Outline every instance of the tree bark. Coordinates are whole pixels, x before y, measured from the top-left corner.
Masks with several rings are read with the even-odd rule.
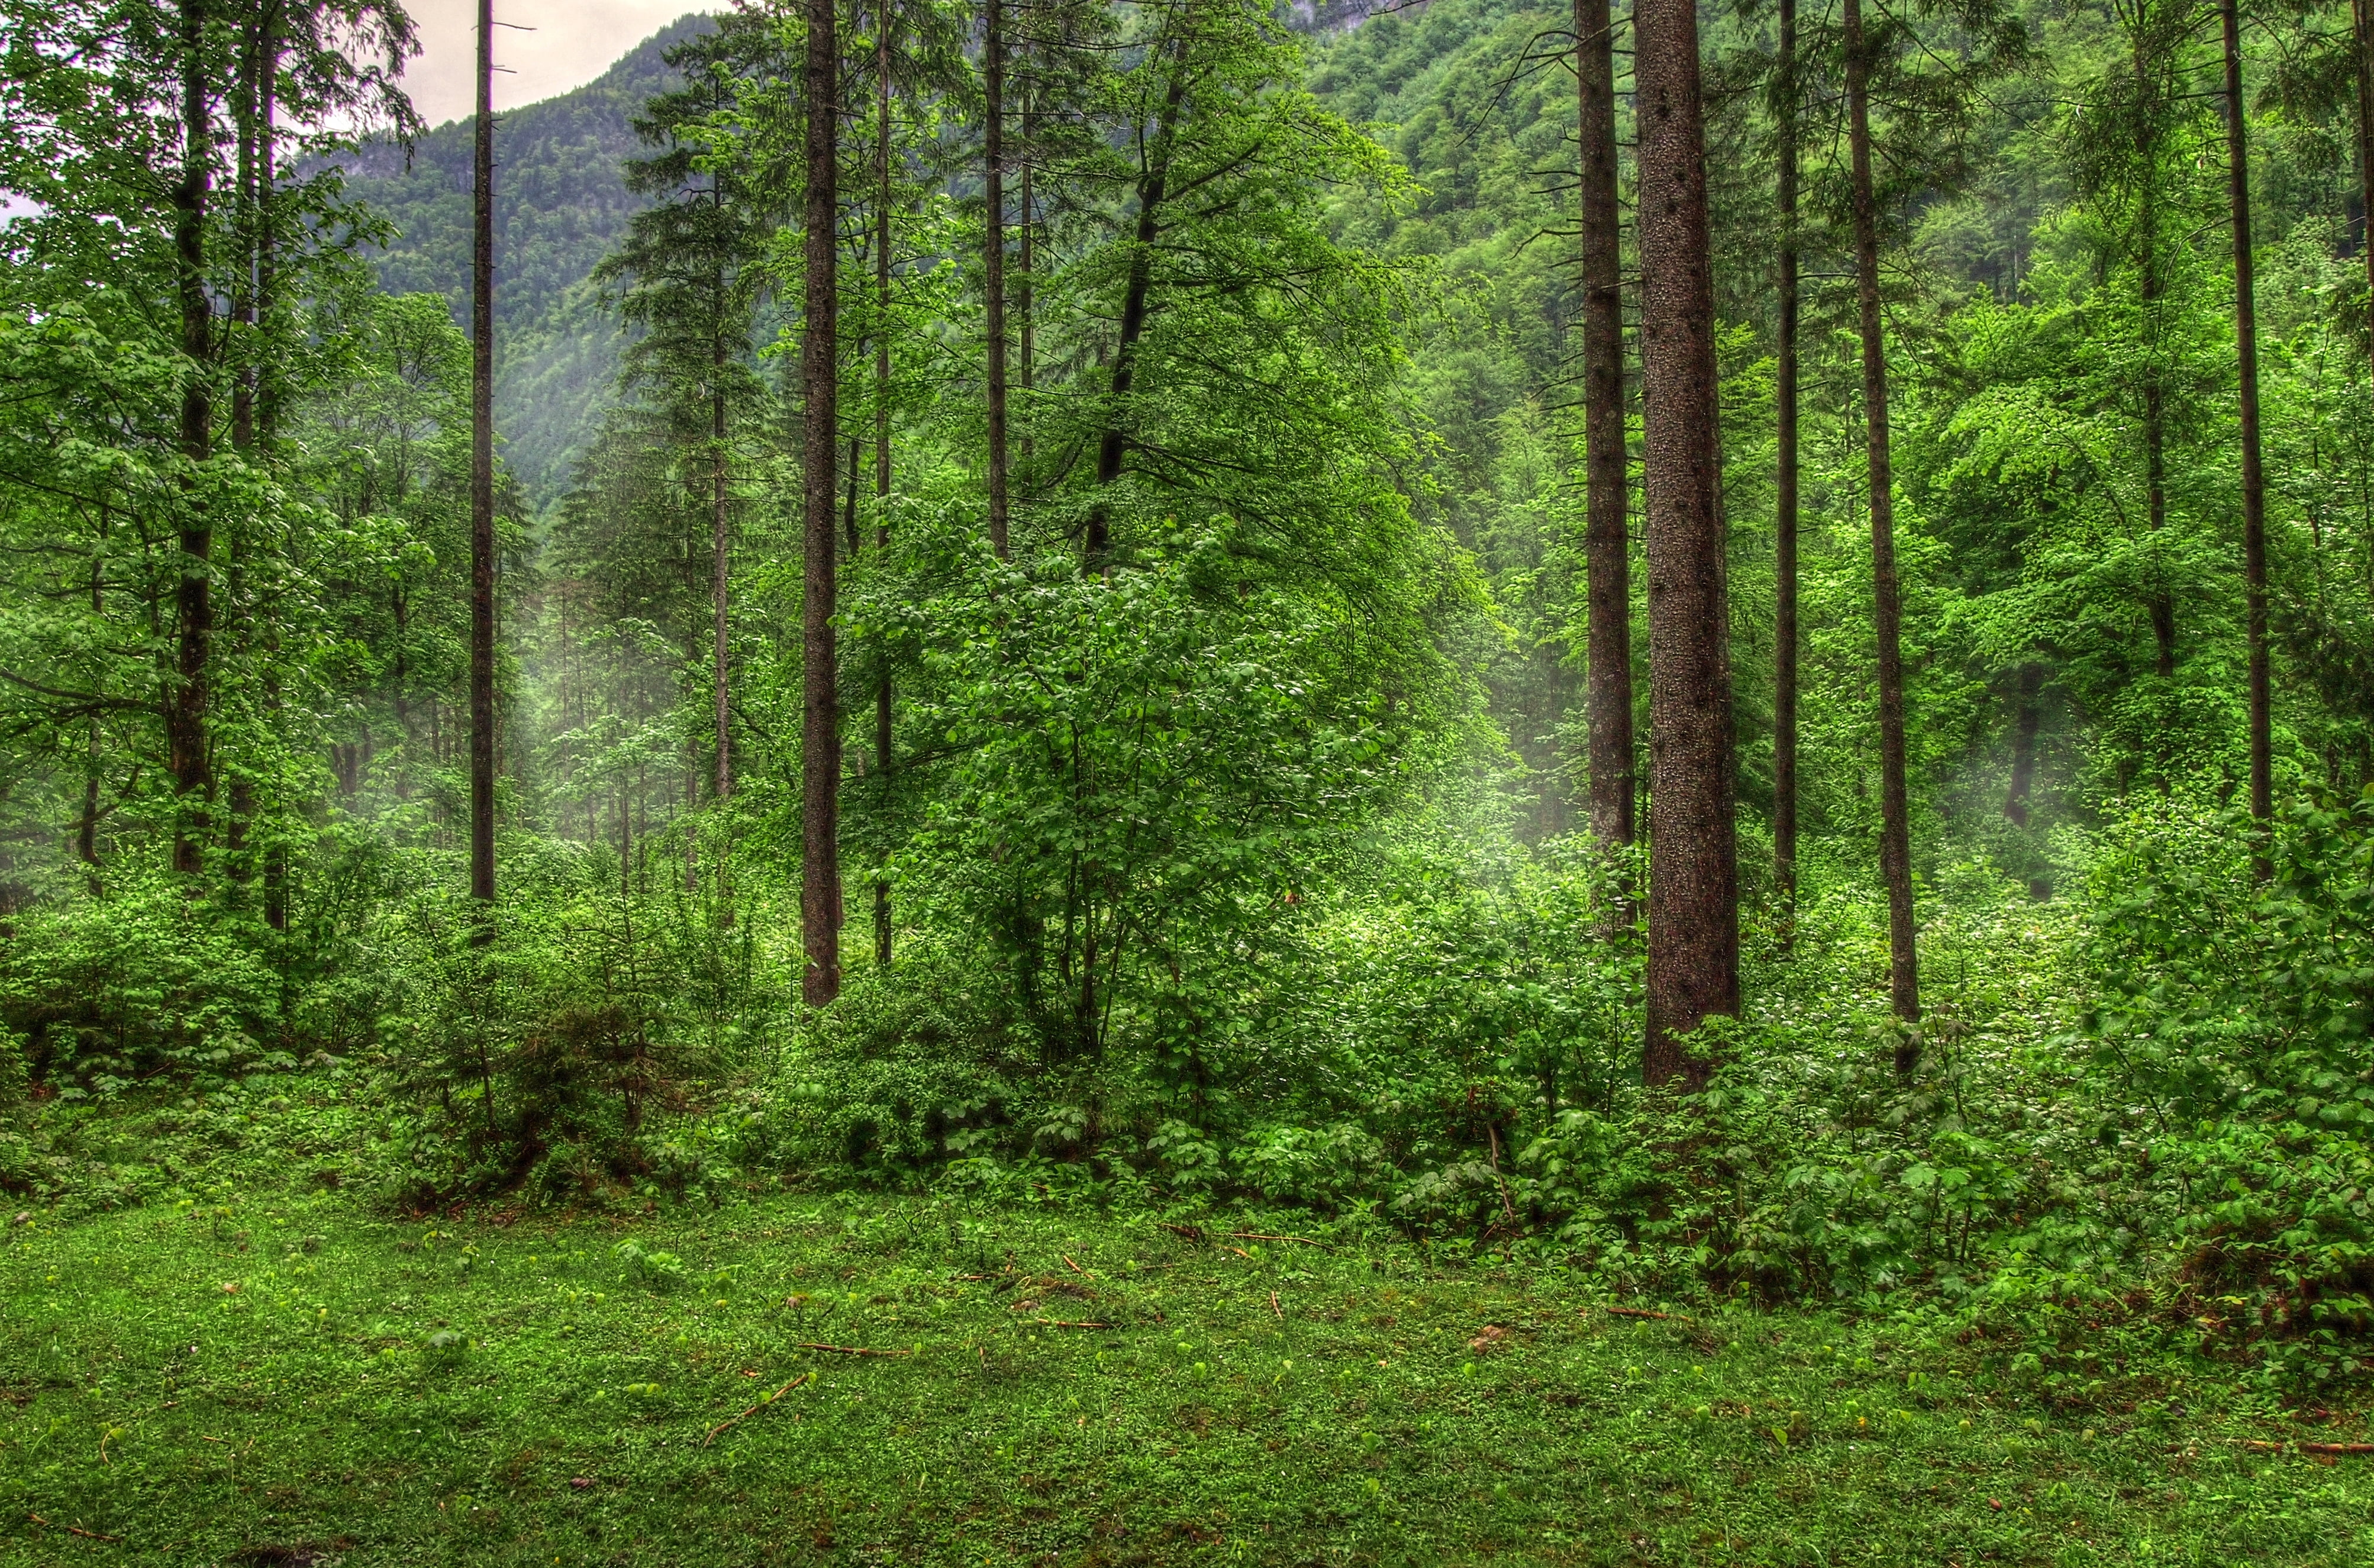
[[[179,537],[181,559],[176,595],[176,678],[166,705],[169,768],[174,777],[176,802],[173,862],[176,874],[194,878],[201,872],[211,784],[208,728],[213,627],[211,587],[212,519],[196,470],[211,458],[212,386],[217,355],[205,263],[205,239],[210,188],[211,135],[205,60],[206,0],[180,0],[180,59],[183,168],[173,193],[176,284],[182,320],[182,350],[189,363],[180,403],[179,453],[191,468],[184,480]]]
[[[257,444],[268,461],[276,449],[281,401],[280,383],[271,351],[276,298],[276,109],[277,65],[282,50],[277,29],[279,6],[267,4],[261,25],[256,168],[254,304],[258,354],[254,385]],[[285,932],[288,925],[288,864],[285,839],[276,833],[265,848],[264,872],[265,921],[269,929]],[[277,624],[268,608],[258,613],[264,625],[267,653],[266,701],[276,725],[282,704]]]
[[[1127,449],[1125,402],[1134,384],[1137,346],[1145,329],[1149,301],[1154,243],[1160,234],[1160,214],[1167,194],[1171,151],[1187,87],[1186,61],[1191,40],[1183,29],[1193,18],[1183,18],[1171,44],[1172,73],[1138,183],[1136,221],[1109,388],[1109,417],[1099,440],[1095,480],[1100,489],[1119,479]],[[1103,571],[1110,549],[1110,515],[1101,500],[1089,508],[1083,563],[1091,573]]]
[[[470,713],[471,896],[479,907],[479,941],[491,940],[495,893],[495,565],[492,432],[494,322],[493,155],[495,124],[491,102],[493,0],[478,0],[477,97],[475,130],[472,347],[471,554]]]
[[[1005,68],[1002,0],[986,0],[983,61],[985,142],[984,290],[987,361],[989,528],[993,548],[1001,560],[1009,555],[1006,432],[1007,366],[1005,284],[1005,243],[1003,163],[1005,159],[1003,99]]]
[[[1776,101],[1780,242],[1777,270],[1778,314],[1776,354],[1776,584],[1774,784],[1774,843],[1776,885],[1784,918],[1793,916],[1796,891],[1799,658],[1799,327],[1800,324],[1799,129],[1800,89],[1797,76],[1795,0],[1780,0]]]
[[[2016,826],[2026,829],[2030,823],[2030,806],[2041,713],[2039,697],[2045,671],[2041,664],[2031,662],[2021,667],[2015,694],[2014,741],[2011,772],[2004,815]]]
[[[877,552],[886,550],[889,543],[889,498],[892,488],[890,417],[891,358],[890,339],[891,284],[891,130],[890,15],[886,3],[877,23],[877,108],[876,233],[876,305],[875,451]],[[886,646],[875,692],[876,758],[885,790],[893,771],[893,695],[889,654]],[[894,959],[891,890],[887,878],[877,876],[874,884],[874,919],[876,965],[887,970]]]
[[[837,323],[838,62],[835,0],[804,0],[807,30],[803,76],[805,171],[801,376],[804,398],[804,677],[801,908],[804,953],[803,997],[809,1006],[826,1006],[837,998],[840,982],[840,937],[842,903],[837,843],[840,757],[835,628],[838,542],[835,538],[838,361]]]
[[[2264,532],[2264,481],[2262,454],[2246,110],[2242,88],[2238,0],[2221,0],[2228,186],[2236,286],[2235,307],[2239,377],[2243,530],[2249,661],[2248,686],[2248,741],[2250,756],[2250,805],[2252,817],[2263,825],[2272,819],[2272,738],[2268,626],[2268,585]],[[2262,849],[2254,858],[2256,875],[2263,881],[2273,874]]]
[[[1634,840],[1634,759],[1628,507],[1628,473],[1625,424],[1620,221],[1612,18],[1608,0],[1575,0],[1573,10],[1578,53],[1583,369],[1585,407],[1587,663],[1586,715],[1591,831],[1602,845],[1628,845]]]
[[[1870,61],[1858,0],[1843,0],[1843,24],[1870,517],[1872,536],[1882,778],[1881,868],[1889,907],[1891,1008],[1896,1018],[1909,1027],[1921,1019],[1909,843],[1909,792],[1900,638],[1900,603],[1895,560],[1887,385],[1878,270],[1877,211],[1873,180],[1869,102]],[[1919,1034],[1908,1027],[1899,1038],[1896,1066],[1907,1074],[1918,1064]]]
[[[2361,209],[2359,233],[2362,260],[2368,277],[2368,353],[2374,353],[2374,0],[2352,0],[2353,33],[2355,46],[2356,99],[2356,147]]]
[[[1638,170],[1651,652],[1651,873],[1644,1080],[1652,1087],[1694,1091],[1707,1083],[1714,1064],[1684,1039],[1710,1015],[1736,1015],[1739,1005],[1733,729],[1703,111],[1696,13],[1692,0],[1637,0],[1634,27],[1639,139]]]

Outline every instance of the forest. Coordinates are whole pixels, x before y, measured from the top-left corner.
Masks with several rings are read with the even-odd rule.
[[[683,18],[563,98],[491,113],[508,6],[478,6],[480,113],[432,128],[405,94],[420,45],[401,0],[0,0],[0,1562],[2341,1562],[2367,1551],[2374,1242],[2374,8],[2365,0],[751,0]]]

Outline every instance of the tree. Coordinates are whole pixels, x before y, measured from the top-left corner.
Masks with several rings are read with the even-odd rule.
[[[1800,484],[1799,387],[1800,264],[1799,200],[1801,92],[1798,76],[1796,0],[1780,0],[1778,53],[1772,82],[1779,234],[1776,271],[1775,444],[1776,448],[1775,652],[1773,769],[1773,823],[1775,878],[1784,914],[1794,914],[1798,826],[1799,568]]]
[[[1714,1065],[1684,1039],[1711,1015],[1735,1016],[1739,1009],[1734,773],[1727,581],[1703,112],[1696,14],[1688,0],[1637,0],[1635,24],[1641,315],[1651,649],[1651,845],[1645,1079],[1652,1087],[1695,1091],[1705,1085]]]
[[[472,285],[471,643],[469,691],[470,841],[471,896],[480,907],[479,940],[491,939],[496,882],[495,841],[495,533],[493,431],[494,289],[493,187],[495,120],[491,105],[493,0],[479,0],[477,20],[477,97],[474,147]]]
[[[1907,1028],[1896,1053],[1898,1071],[1909,1072],[1917,1061],[1920,1007],[1910,861],[1900,599],[1895,562],[1895,524],[1885,339],[1882,327],[1877,201],[1874,187],[1870,111],[1871,48],[1863,28],[1860,0],[1843,0],[1843,27],[1863,396],[1866,438],[1867,506],[1871,527],[1881,758],[1881,870],[1889,907],[1890,990],[1893,1014]]]
[[[2220,0],[2228,196],[2234,272],[2234,311],[2239,388],[2239,425],[2248,646],[2248,739],[2251,813],[2263,828],[2273,817],[2271,680],[2268,643],[2268,585],[2256,312],[2249,179],[2247,108],[2243,97],[2239,10],[2236,0]],[[2262,853],[2255,862],[2262,880],[2272,875],[2272,865]]]
[[[802,0],[806,29],[802,84],[804,127],[803,301],[800,381],[803,402],[803,514],[804,518],[801,918],[804,953],[803,996],[811,1007],[828,1006],[840,995],[841,898],[839,860],[840,714],[834,622],[838,551],[834,525],[838,445],[838,160],[839,70],[835,0]]]
[[[1621,243],[1612,14],[1607,0],[1575,0],[1580,129],[1585,428],[1588,690],[1586,702],[1592,833],[1604,845],[1628,845],[1634,838],[1634,749],[1628,498],[1629,480],[1624,404]]]

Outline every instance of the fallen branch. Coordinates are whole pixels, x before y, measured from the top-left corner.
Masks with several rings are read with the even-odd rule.
[[[90,1531],[70,1525],[61,1527],[53,1525],[37,1513],[28,1515],[33,1522],[46,1527],[63,1528],[72,1535],[108,1543],[121,1543],[123,1537]]]
[[[1661,1311],[1610,1306],[1604,1309],[1612,1315],[1639,1319],[1669,1320],[1671,1315]]]
[[[1283,1322],[1283,1314],[1277,1292],[1274,1289],[1269,1294],[1269,1303],[1272,1307],[1274,1314]]]
[[[736,1423],[764,1409],[793,1389],[810,1380],[814,1374],[804,1373],[788,1381],[757,1403],[709,1430],[703,1441],[702,1447],[709,1446],[718,1435]],[[573,1480],[571,1485],[580,1485],[579,1481]]]
[[[1083,1278],[1094,1278],[1088,1272],[1082,1268],[1067,1255],[1059,1255],[1066,1266]]]
[[[1232,1232],[1228,1234],[1236,1239],[1289,1243],[1316,1246],[1325,1250],[1335,1250],[1331,1244],[1315,1239],[1286,1234]]]
[[[2299,1442],[2293,1444],[2252,1440],[2245,1442],[2244,1446],[2251,1451],[2281,1453],[2289,1448],[2307,1455],[2335,1456],[2362,1456],[2374,1455],[2374,1443],[2344,1443]]]
[[[1200,1243],[1205,1239],[1205,1234],[1200,1227],[1190,1225],[1181,1225],[1166,1222],[1157,1222],[1158,1227],[1173,1232],[1188,1240]]]
[[[911,1351],[805,1342],[795,1342],[795,1348],[806,1350],[865,1357],[902,1358],[910,1355]]]
[[[1108,1322],[1054,1320],[1040,1318],[1030,1320],[1033,1326],[1057,1326],[1082,1329],[1110,1329],[1116,1326]]]

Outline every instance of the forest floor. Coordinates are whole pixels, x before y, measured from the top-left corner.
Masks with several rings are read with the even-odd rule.
[[[397,1223],[337,1195],[271,1192],[213,1206],[18,1220],[0,1248],[0,1562],[307,1564],[1454,1562],[2262,1564],[2374,1562],[2374,1458],[2298,1453],[2298,1441],[2364,1438],[2362,1410],[2305,1427],[2274,1399],[2175,1364],[2108,1383],[2082,1408],[2020,1397],[2005,1350],[1893,1323],[1792,1312],[1620,1309],[1559,1275],[1454,1249],[1272,1240],[1278,1220],[1184,1226],[1058,1206],[981,1207],[926,1197],[781,1196],[632,1219],[484,1215]]]

